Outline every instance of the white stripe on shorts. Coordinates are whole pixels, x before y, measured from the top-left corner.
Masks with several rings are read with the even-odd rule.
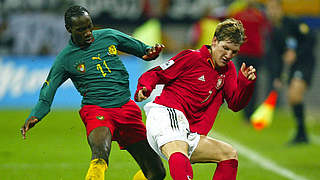
[[[177,120],[177,115],[175,109],[171,108],[167,108],[167,111],[168,109],[171,125],[171,127],[174,131],[175,129],[179,130],[179,126]]]
[[[170,142],[179,140],[182,141],[187,142],[189,146],[188,155],[190,159],[190,157],[197,146],[200,139],[200,135],[196,133],[190,132],[189,125],[188,121],[183,113],[179,110],[160,105],[155,103],[149,102],[144,107],[145,112],[147,117],[146,121],[147,135],[147,139],[150,145],[155,152],[162,157],[167,160],[169,160],[161,153],[161,147],[166,144]]]

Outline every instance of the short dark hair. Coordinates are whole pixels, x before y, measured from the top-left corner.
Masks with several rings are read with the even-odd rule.
[[[72,25],[72,19],[70,18],[75,17],[76,17],[84,15],[86,13],[88,13],[90,15],[89,11],[85,8],[81,6],[75,5],[70,7],[66,10],[64,17],[65,21],[66,28],[67,27],[71,27]]]
[[[233,18],[228,18],[230,19],[227,19],[217,25],[214,35],[214,37],[216,37],[218,41],[222,41],[227,40],[225,41],[230,41],[233,43],[240,44],[240,46],[244,42],[246,37],[245,36],[244,28],[241,22],[242,21],[237,20]]]

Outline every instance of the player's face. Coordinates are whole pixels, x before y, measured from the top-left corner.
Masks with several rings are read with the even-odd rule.
[[[211,54],[216,67],[221,67],[219,68],[226,66],[231,59],[236,56],[240,48],[240,44],[236,44],[231,42],[232,41],[218,41],[215,37],[212,42],[211,50]]]
[[[268,17],[269,17],[271,21],[276,22],[280,21],[283,15],[282,9],[281,8],[281,4],[276,0],[269,0],[266,4],[266,13]]]
[[[90,14],[85,13],[84,15],[76,17],[72,17],[72,26],[69,30],[69,31],[71,34],[73,42],[77,45],[81,47],[85,47],[90,45],[94,40],[92,33],[93,28],[93,24],[90,16],[88,15]]]

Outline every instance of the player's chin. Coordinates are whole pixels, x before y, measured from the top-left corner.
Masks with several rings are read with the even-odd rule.
[[[84,44],[88,45],[92,44],[93,41],[90,39],[91,40],[86,40],[85,39]]]
[[[228,63],[227,61],[222,61],[224,60],[220,61],[221,62],[216,65],[221,68],[226,66]]]
[[[82,47],[86,47],[90,46],[92,42],[83,41],[80,46]]]

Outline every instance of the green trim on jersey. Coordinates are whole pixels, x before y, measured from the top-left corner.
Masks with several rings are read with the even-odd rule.
[[[70,40],[68,45],[60,52],[51,68],[47,78],[41,89],[38,103],[33,109],[29,117],[34,116],[40,120],[49,112],[56,91],[59,86],[68,79],[70,78],[78,91],[83,96],[82,105],[97,105],[104,108],[109,108],[120,107],[129,101],[131,96],[129,88],[129,75],[125,67],[117,53],[118,50],[141,58],[150,47],[139,41],[119,31],[112,29],[93,30],[94,41],[89,47],[82,49],[76,45]]]

